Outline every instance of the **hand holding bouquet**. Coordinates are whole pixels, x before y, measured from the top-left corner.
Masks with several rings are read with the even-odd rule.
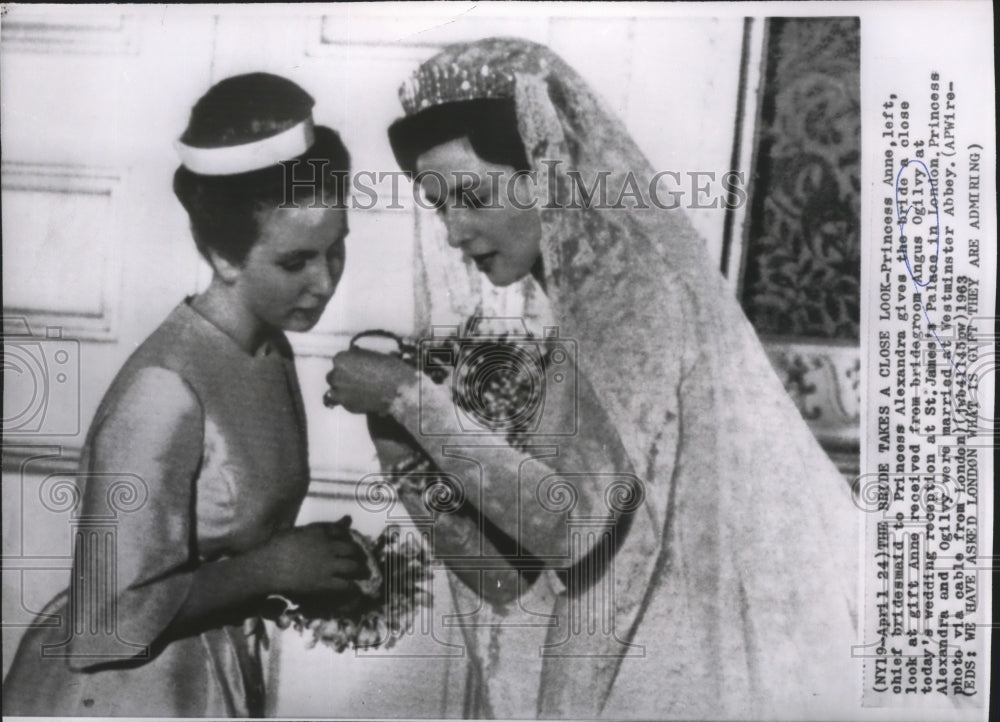
[[[272,595],[268,601],[280,606],[275,616],[281,629],[292,627],[301,633],[310,632],[309,647],[321,643],[340,652],[349,649],[389,648],[411,627],[420,608],[431,604],[431,594],[427,586],[432,577],[428,557],[423,545],[415,535],[407,535],[397,525],[390,525],[374,540],[354,529],[350,530],[352,538],[366,553],[370,577],[357,583],[362,593],[347,603],[340,597],[315,594],[292,600],[280,595]]]

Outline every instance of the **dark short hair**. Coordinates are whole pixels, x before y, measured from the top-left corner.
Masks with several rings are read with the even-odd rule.
[[[485,162],[510,166],[519,171],[531,171],[518,127],[514,100],[489,98],[447,103],[431,107],[395,121],[388,130],[390,143],[397,161],[402,169],[411,173],[416,173],[416,161],[419,156],[432,148],[452,140],[467,137],[475,153]]]
[[[189,215],[191,231],[199,251],[207,260],[212,250],[233,263],[241,263],[259,236],[261,212],[288,203],[310,204],[315,200],[344,206],[351,158],[338,134],[330,128],[319,126],[315,128],[313,145],[302,155],[263,169],[228,175],[201,175],[181,166],[174,172],[173,191]],[[253,73],[224,80],[214,86],[193,106],[190,123],[180,141],[199,147],[218,147],[249,142],[259,135],[262,128],[276,133],[286,130],[311,114],[313,98],[292,81],[265,73]]]

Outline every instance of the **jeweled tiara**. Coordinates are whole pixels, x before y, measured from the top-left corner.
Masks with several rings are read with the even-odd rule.
[[[436,65],[422,66],[400,87],[399,96],[406,115],[411,115],[430,107],[452,102],[490,98],[512,98],[514,94],[515,79],[512,73],[495,70],[486,63],[477,68],[462,67],[455,63],[444,67]]]

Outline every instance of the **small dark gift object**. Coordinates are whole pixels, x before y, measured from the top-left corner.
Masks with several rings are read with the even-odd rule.
[[[379,338],[388,339],[396,343],[397,348],[395,352],[389,352],[415,368],[420,368],[418,347],[407,342],[395,332],[379,329],[370,329],[357,334],[350,340],[349,349],[359,349],[364,348],[357,343],[364,338]],[[421,370],[431,378],[434,383],[442,384],[448,375],[448,370],[443,367],[427,366]],[[329,389],[324,395],[324,405],[329,408],[335,408],[337,404],[332,397],[331,391]]]

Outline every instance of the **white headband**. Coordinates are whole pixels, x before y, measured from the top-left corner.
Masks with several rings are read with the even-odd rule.
[[[315,137],[313,121],[311,117],[276,135],[257,141],[240,145],[215,148],[200,148],[187,145],[179,140],[175,142],[175,146],[184,166],[194,173],[213,176],[237,174],[266,168],[296,157],[304,153],[313,145]]]

